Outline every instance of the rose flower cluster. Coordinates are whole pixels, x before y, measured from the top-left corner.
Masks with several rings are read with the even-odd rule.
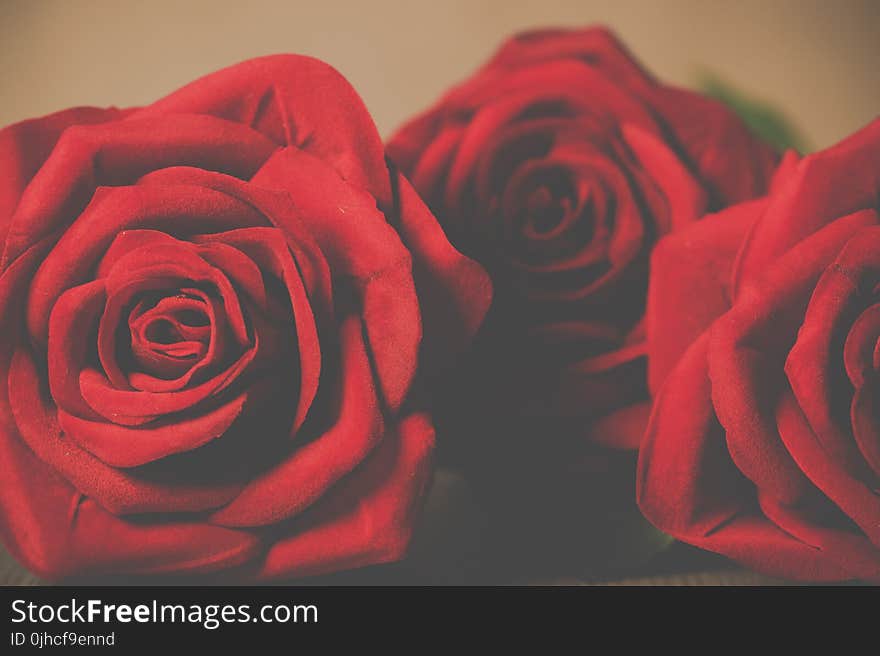
[[[282,55],[251,60],[202,78],[145,108],[76,108],[9,126],[0,132],[0,539],[19,561],[46,579],[112,575],[207,575],[229,581],[287,580],[404,558],[433,479],[435,442],[443,466],[461,469],[499,522],[520,532],[490,543],[501,551],[525,539],[582,549],[623,506],[665,534],[776,577],[813,581],[880,581],[880,119],[827,150],[805,156],[775,151],[724,104],[655,79],[607,29],[529,31],[510,38],[475,74],[408,121],[384,145],[360,97],[337,71],[309,57]]]

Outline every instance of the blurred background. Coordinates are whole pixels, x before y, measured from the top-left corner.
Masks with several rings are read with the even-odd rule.
[[[649,69],[665,80],[691,87],[713,75],[738,91],[782,109],[810,147],[825,147],[870,121],[880,110],[880,3],[875,0],[641,0],[542,0],[533,3],[510,0],[372,0],[368,2],[325,0],[149,0],[0,0],[0,126],[78,104],[123,106],[148,103],[200,75],[247,58],[269,53],[294,52],[318,56],[341,70],[362,94],[384,136],[434,99],[449,85],[469,74],[511,32],[535,26],[578,26],[599,22],[612,26]]]

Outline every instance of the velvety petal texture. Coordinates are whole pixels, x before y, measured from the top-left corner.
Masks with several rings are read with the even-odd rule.
[[[660,242],[653,257],[647,319],[651,390],[657,396],[639,462],[638,494],[641,510],[659,528],[684,541],[716,551],[770,575],[811,581],[880,580],[880,436],[877,411],[880,340],[880,119],[838,144],[803,159],[787,156],[765,198],[732,207]]]
[[[489,453],[506,448],[510,431],[533,434],[542,451],[545,440],[585,441],[621,449],[634,449],[642,437],[648,392],[644,318],[650,254],[657,241],[698,221],[705,214],[765,193],[779,155],[754,136],[736,116],[715,101],[662,84],[645,71],[610,31],[598,28],[533,30],[513,36],[470,78],[451,89],[434,105],[405,124],[388,141],[388,153],[433,210],[455,246],[485,266],[495,282],[495,300],[468,367],[466,392],[456,376],[450,410],[470,425],[475,415],[488,416],[479,436],[458,428],[451,433],[468,433],[462,451],[475,450],[474,441],[490,441]]]
[[[435,432],[427,408],[430,381],[473,339],[491,302],[492,288],[485,270],[451,246],[436,220],[396,169],[389,166],[374,124],[351,86],[333,68],[306,56],[275,56],[252,60],[202,78],[150,106],[128,110],[74,109],[0,130],[0,457],[5,469],[0,488],[0,535],[14,556],[38,574],[51,579],[87,575],[215,573],[231,580],[265,580],[311,575],[398,559],[404,553],[430,477]]]

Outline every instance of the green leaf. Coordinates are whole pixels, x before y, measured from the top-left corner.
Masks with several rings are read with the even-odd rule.
[[[703,93],[720,101],[733,110],[757,135],[781,150],[794,149],[801,153],[809,152],[810,148],[806,139],[781,110],[762,100],[758,99],[728,83],[712,73],[703,73],[697,86]]]

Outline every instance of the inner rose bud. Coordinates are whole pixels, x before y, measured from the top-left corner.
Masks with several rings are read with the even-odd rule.
[[[535,237],[545,235],[558,225],[565,214],[565,210],[560,202],[553,198],[553,194],[547,186],[541,186],[529,194],[524,207],[529,220],[525,232],[526,236]]]
[[[131,356],[143,372],[164,379],[178,378],[204,358],[210,346],[215,345],[211,335],[216,329],[207,313],[205,300],[197,295],[199,290],[184,290],[178,295],[161,298],[157,301],[153,299],[144,299],[138,302],[129,315],[128,324]]]
[[[524,174],[513,179],[503,197],[502,205],[505,215],[514,217],[519,227],[520,248],[513,247],[519,256],[535,262],[552,258],[569,248],[588,243],[592,237],[592,216],[580,203],[568,175],[554,166],[544,167],[525,167]]]

